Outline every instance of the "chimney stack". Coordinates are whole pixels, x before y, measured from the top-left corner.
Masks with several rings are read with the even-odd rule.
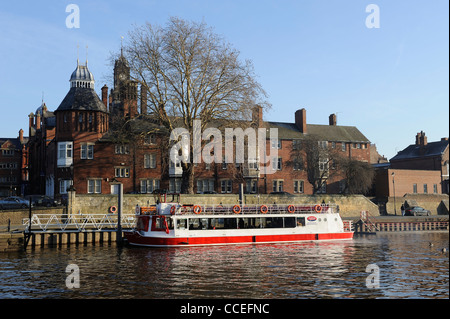
[[[307,134],[306,117],[306,109],[304,108],[301,109],[296,111],[295,114],[295,123],[297,127],[300,131],[302,133]]]
[[[337,124],[337,118],[336,114],[331,114],[329,117],[329,125],[332,126],[336,126]]]
[[[418,146],[420,145],[420,133],[418,133],[416,134],[415,145]]]
[[[40,130],[41,128],[41,117],[39,111],[36,115],[36,130]]]
[[[23,129],[20,129],[19,132],[19,140],[22,145],[23,143],[24,140],[23,139],[23,131],[24,133]]]
[[[427,137],[425,136],[425,132],[421,131],[420,140],[420,146],[423,147],[427,146]]]
[[[102,94],[102,101],[106,108],[108,109],[108,88],[105,83],[101,90]]]
[[[143,85],[141,84],[140,90],[141,96],[141,114],[146,114],[148,113],[147,106],[147,88]]]
[[[32,113],[30,113],[28,117],[29,117],[29,137],[31,137],[32,136],[31,131],[31,129],[34,125],[34,114]]]

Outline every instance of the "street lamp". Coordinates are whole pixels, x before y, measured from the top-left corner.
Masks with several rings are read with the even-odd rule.
[[[392,172],[391,176],[392,175],[393,184],[394,198],[394,211],[395,215],[397,215],[396,212],[396,200],[395,196],[396,198],[395,191],[395,172]]]

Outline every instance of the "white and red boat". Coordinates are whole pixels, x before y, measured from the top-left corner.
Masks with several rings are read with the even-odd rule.
[[[337,240],[353,239],[353,233],[350,221],[342,221],[336,206],[323,204],[311,205],[278,205],[274,204],[252,205],[184,205],[174,202],[170,203],[161,203],[148,207],[136,207],[136,226],[131,230],[124,232],[125,237],[130,245],[154,247],[192,246],[207,245],[270,243],[308,241]]]

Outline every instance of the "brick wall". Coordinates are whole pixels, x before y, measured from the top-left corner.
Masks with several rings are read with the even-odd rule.
[[[434,194],[435,192],[434,185],[437,185],[437,190],[436,194],[442,194],[441,181],[441,171],[420,170],[390,169],[384,170],[377,170],[375,181],[376,193],[376,197],[380,198],[385,197],[394,197],[394,189],[393,178],[395,181],[395,196],[402,196],[406,194],[415,192],[414,185],[415,183],[418,194],[424,194],[424,185],[427,185],[427,194]],[[393,172],[395,175],[391,176]]]

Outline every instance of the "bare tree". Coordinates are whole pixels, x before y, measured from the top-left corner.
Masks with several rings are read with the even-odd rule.
[[[265,101],[266,95],[260,84],[256,81],[253,66],[250,61],[240,62],[238,51],[203,23],[190,22],[177,18],[171,18],[165,27],[148,24],[138,27],[129,32],[129,38],[124,50],[132,71],[133,79],[137,81],[146,89],[148,109],[168,131],[180,127],[188,130],[191,140],[190,159],[192,159],[192,141],[194,120],[200,120],[202,131],[216,119],[228,121],[251,119],[251,109],[257,104],[266,109],[270,105]],[[193,193],[194,179],[194,165],[190,162],[182,162],[183,171],[182,192]]]
[[[328,148],[328,142],[320,140],[317,136],[309,135],[301,140],[295,149],[291,150],[291,161],[288,163],[296,169],[302,169],[306,170],[309,183],[313,186],[313,192],[314,194],[321,190],[328,180],[339,174],[339,172],[336,168],[336,164],[340,159],[340,155],[336,152]]]
[[[343,193],[352,194],[365,194],[370,190],[375,174],[374,170],[370,164],[366,162],[359,161],[355,159],[347,158],[341,158],[339,161],[338,166],[344,177],[345,185]]]

